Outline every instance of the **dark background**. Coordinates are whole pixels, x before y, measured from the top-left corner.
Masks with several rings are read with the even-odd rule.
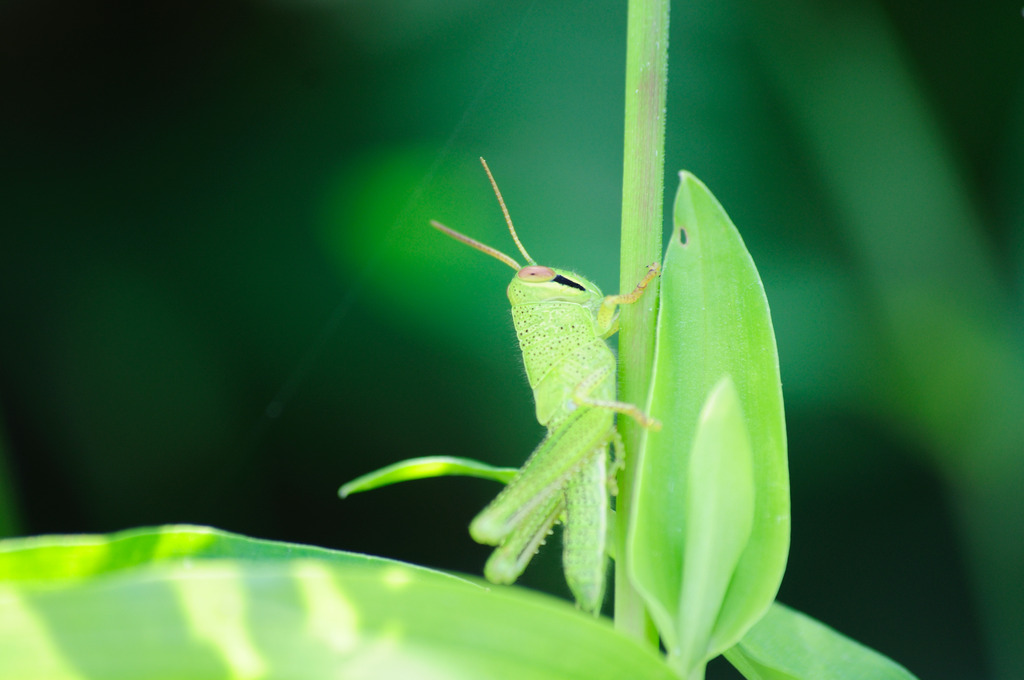
[[[477,156],[489,159],[526,246],[543,263],[577,269],[612,292],[616,287],[621,168],[625,2],[236,1],[232,2],[8,2],[0,4],[0,399],[5,434],[0,452],[0,535],[107,531],[158,523],[195,522],[258,536],[371,553],[478,574],[488,550],[470,541],[465,525],[498,489],[468,478],[423,481],[339,501],[336,487],[359,474],[406,457],[449,453],[517,466],[540,438],[503,297],[509,270],[428,230],[431,217],[507,251],[512,249]],[[787,408],[793,493],[793,547],[781,599],[902,662],[922,678],[1014,678],[1024,675],[1024,542],[1019,527],[1024,511],[1024,380],[1020,295],[1024,201],[1024,25],[1019,4],[992,2],[702,2],[673,7],[667,138],[667,195],[672,198],[679,168],[695,171],[731,213],[762,273],[777,333]],[[522,583],[564,595],[556,549],[540,554]]]

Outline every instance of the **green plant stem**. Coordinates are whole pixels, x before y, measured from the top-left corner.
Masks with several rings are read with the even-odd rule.
[[[630,0],[628,6],[625,105],[623,198],[620,276],[620,291],[631,291],[651,263],[660,261],[662,249],[664,177],[664,137],[669,19],[669,0]],[[616,530],[615,623],[620,630],[657,645],[657,636],[641,599],[628,581],[626,539],[637,456],[628,454],[639,450],[639,429],[631,419],[624,418],[619,421],[627,452],[625,468],[619,477],[618,518]],[[619,394],[626,403],[646,404],[649,378],[652,366],[658,289],[656,278],[638,304],[625,306],[621,311],[619,341]]]

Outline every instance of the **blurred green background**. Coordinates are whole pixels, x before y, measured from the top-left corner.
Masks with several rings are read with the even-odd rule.
[[[194,522],[259,536],[371,553],[478,574],[488,551],[468,539],[467,522],[498,489],[475,479],[428,480],[338,501],[338,485],[378,466],[416,455],[453,454],[517,466],[541,437],[506,309],[508,269],[427,229],[431,217],[504,250],[513,250],[477,157],[490,162],[525,244],[539,261],[578,270],[612,291],[616,286],[621,167],[625,2],[390,0],[139,3],[95,1],[0,4],[0,307],[2,311],[0,533],[98,532],[154,523]],[[1019,3],[807,2],[743,3],[702,0],[673,6],[666,165],[668,200],[679,168],[695,171],[725,205],[758,263],[773,310],[787,403],[793,495],[793,548],[781,599],[898,660],[923,678],[1024,678],[1024,366],[1020,298],[1024,205],[1024,26]],[[525,584],[565,595],[554,545],[524,575]]]

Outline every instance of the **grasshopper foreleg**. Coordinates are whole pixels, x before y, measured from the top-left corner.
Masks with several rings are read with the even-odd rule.
[[[618,329],[617,306],[624,304],[631,304],[640,299],[649,283],[658,275],[660,268],[659,263],[648,264],[648,272],[631,293],[605,296],[601,302],[597,316],[597,322],[600,329],[608,328],[603,337],[608,337],[615,333]]]

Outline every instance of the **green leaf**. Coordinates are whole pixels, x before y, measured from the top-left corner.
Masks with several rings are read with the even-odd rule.
[[[409,459],[393,464],[361,476],[343,485],[339,490],[339,497],[344,498],[354,493],[361,492],[405,481],[445,476],[468,476],[492,480],[507,484],[517,472],[517,468],[496,467],[467,458],[438,456]]]
[[[559,600],[520,589],[491,587],[393,561],[296,545],[257,540],[200,527],[163,527],[103,536],[52,536],[0,542],[0,677],[23,680],[268,678],[423,679],[514,678],[518,679],[607,678],[673,679],[673,674],[655,652],[614,631],[607,621],[595,620]]]
[[[749,680],[883,680],[914,680],[915,676],[898,664],[884,656],[844,636],[814,619],[776,602],[760,621],[744,635],[740,643],[725,652],[727,659]]]
[[[675,620],[677,647],[671,651],[679,655],[684,675],[688,676],[707,661],[711,635],[734,570],[751,534],[754,508],[753,455],[738,396],[732,381],[727,375],[713,389],[701,413],[690,457],[686,491],[687,503],[683,576]]]
[[[194,564],[198,561],[230,558],[264,561],[305,558],[324,559],[339,563],[364,565],[368,563],[398,565],[403,563],[360,554],[329,550],[313,546],[255,539],[208,527],[187,525],[170,525],[133,529],[106,535],[49,535],[0,541],[0,583],[7,584],[14,581],[35,581],[51,584],[59,580],[92,578],[127,569],[167,562]]]
[[[718,202],[698,179],[683,171],[675,205],[675,230],[667,249],[662,279],[654,370],[648,408],[650,414],[663,422],[663,430],[646,432],[630,524],[630,578],[644,597],[670,654],[682,655],[684,646],[679,636],[685,624],[691,640],[706,636],[705,658],[713,657],[736,643],[770,606],[780,584],[788,552],[790,520],[785,428],[777,353],[768,305],[758,273],[737,231]],[[700,614],[703,634],[689,629],[695,624],[680,609],[683,595],[701,587],[687,582],[689,570],[685,564],[693,521],[690,494],[694,451],[702,408],[709,393],[726,375],[732,379],[749,436],[753,475],[753,514],[750,535],[735,565],[726,563],[716,566],[731,573],[719,612]],[[676,667],[683,667],[697,660],[683,660]]]

